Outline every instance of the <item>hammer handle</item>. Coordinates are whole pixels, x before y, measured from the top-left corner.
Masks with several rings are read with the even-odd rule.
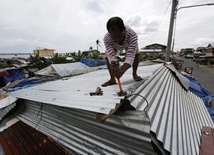
[[[120,80],[121,79],[117,79],[118,84],[120,92],[123,92],[122,87]]]

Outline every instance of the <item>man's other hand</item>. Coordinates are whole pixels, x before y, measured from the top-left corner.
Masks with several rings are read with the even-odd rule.
[[[114,73],[115,77],[118,79],[122,77],[123,73],[122,69],[119,68],[115,70]]]
[[[111,69],[113,72],[114,76],[118,79],[123,75],[122,69],[121,71],[119,64],[119,61],[112,61],[111,64]]]

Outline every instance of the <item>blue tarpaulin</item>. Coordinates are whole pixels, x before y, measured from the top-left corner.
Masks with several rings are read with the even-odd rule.
[[[190,91],[202,99],[205,105],[206,106],[209,113],[214,123],[214,109],[210,104],[210,103],[213,98],[213,97],[210,92],[206,90],[203,86],[204,85],[202,85],[192,77],[187,75],[183,75],[190,80],[190,84],[189,91]]]
[[[19,80],[24,79],[23,73],[22,72],[20,68],[14,68],[10,69],[6,69],[6,71],[7,71],[9,75],[2,73],[4,74],[1,74],[3,78],[3,82],[5,86],[6,85],[10,82],[14,82],[15,80]]]
[[[106,65],[106,61],[105,60],[93,59],[92,59],[83,58],[79,61],[90,67],[94,67],[99,66]]]

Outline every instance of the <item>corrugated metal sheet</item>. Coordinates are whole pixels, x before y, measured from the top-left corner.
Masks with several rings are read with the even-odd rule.
[[[173,73],[172,70],[164,66],[160,69],[141,86],[133,93],[138,94],[130,97],[131,103],[137,110],[144,110],[145,106],[149,117],[151,120],[151,131],[155,133],[158,140],[162,142],[164,148],[174,155],[186,155],[199,154],[200,138],[202,126],[213,127],[213,123],[209,114],[202,100],[198,97],[189,91],[185,90],[181,83],[175,75],[180,73]],[[139,94],[145,98],[147,100],[141,98]],[[146,100],[148,101],[149,105],[148,106]]]
[[[16,97],[35,101],[39,102],[43,102],[49,104],[78,109],[107,114],[111,111],[110,110],[115,108],[116,103],[120,103],[120,99],[125,97],[118,96],[116,92],[120,91],[119,90],[118,85],[114,85],[110,87],[102,87],[100,85],[109,79],[109,75],[107,70],[100,70],[89,73],[69,78],[56,81],[49,82],[32,87],[17,91],[9,93],[9,95]],[[135,82],[132,78],[131,69],[121,78],[121,82],[124,90],[133,90],[137,88],[143,82]],[[153,72],[162,66],[162,64],[158,64],[154,65],[148,66],[143,66],[139,67],[138,72],[143,78],[147,78],[147,76],[152,76]],[[101,87],[101,88],[103,92],[103,96],[90,96],[90,92],[95,92],[97,87]]]
[[[61,77],[70,76],[86,73],[93,71],[98,70],[98,67],[92,67],[92,68],[80,62],[76,62],[74,63],[57,64],[53,64],[43,69],[36,72],[35,73],[36,75],[57,76]]]
[[[0,109],[4,108],[9,105],[15,102],[17,99],[16,97],[8,96],[7,95],[3,95],[4,97],[1,97],[0,102]],[[2,94],[0,95],[2,96]]]
[[[151,128],[150,130],[155,134],[157,139],[162,143],[164,148],[174,155],[179,154],[188,155],[199,154],[200,138],[202,126],[213,127],[213,123],[202,100],[192,93],[186,90],[188,87],[188,83],[178,72],[174,73],[171,66],[163,66],[144,83],[133,82],[130,72],[123,76],[122,83],[124,89],[133,94],[129,98],[132,105],[138,110],[129,115],[128,113],[113,115],[104,124],[100,124],[95,121],[95,113],[107,113],[116,106],[115,105],[121,98],[116,95],[118,89],[117,85],[109,87],[103,88],[103,96],[89,96],[88,93],[96,89],[105,79],[108,74],[103,70],[71,78],[65,81],[59,81],[51,82],[28,89],[11,93],[11,95],[35,102],[31,103],[27,103],[31,101],[25,101],[28,108],[19,117],[19,118],[35,127],[39,130],[57,139],[60,142],[67,146],[77,150],[81,149],[81,153],[106,154],[114,152],[118,153],[135,154],[140,154],[142,151],[144,154],[153,153],[151,147],[142,149],[142,146],[149,146],[149,140],[144,140],[150,136],[149,132],[144,130],[136,131],[140,124],[140,130],[150,122]],[[145,72],[146,67],[139,67],[138,70],[141,76],[145,77],[157,69],[157,66],[147,66],[150,72]],[[150,120],[145,121],[145,118],[137,119],[141,116],[147,116],[141,113],[145,108]],[[125,116],[127,121],[133,118],[130,123],[124,125],[124,120]],[[65,139],[68,134],[72,138]],[[113,139],[116,138],[116,141],[110,140],[109,138]],[[135,144],[136,140],[140,145]],[[127,143],[123,144],[123,139]],[[40,102],[38,106],[36,102]],[[47,103],[50,105],[44,104],[40,103]],[[37,109],[36,115],[35,108]],[[127,128],[127,126],[133,129]]]
[[[37,131],[36,130],[20,121],[18,121],[18,122],[2,132],[0,132],[0,143],[2,147],[3,151],[2,152],[0,151],[1,154],[12,155],[32,155],[36,154],[41,155],[41,154],[46,155],[68,155],[69,153],[63,148],[55,142],[46,136]]]
[[[80,154],[108,154],[119,154],[126,155],[134,154],[138,155],[143,154],[147,155],[156,154],[152,147],[150,136],[150,126],[148,117],[143,113],[145,112],[128,111],[124,113],[118,113],[106,120],[104,124],[100,123],[95,120],[96,113],[80,110],[55,106],[31,101],[24,100],[23,102],[25,105],[25,110],[17,116],[21,120],[26,123],[30,125],[34,128],[51,137],[58,142]]]
[[[95,91],[97,87],[101,85],[101,84],[109,79],[108,70],[100,70],[91,73],[69,78],[66,80],[60,80],[39,85],[33,87],[10,93],[13,96],[24,99],[23,103],[26,103],[26,107],[24,111],[18,115],[18,118],[40,131],[53,138],[58,142],[75,151],[81,154],[155,154],[151,143],[150,134],[149,121],[144,112],[127,112],[123,114],[117,114],[106,120],[105,124],[98,123],[96,120],[96,114],[101,113],[108,114],[123,97],[119,97],[116,93],[120,90],[117,85],[102,88],[103,92],[103,96],[90,96],[89,93]],[[132,78],[131,69],[123,77],[121,80],[123,85],[123,90],[133,91],[143,83],[141,82],[135,82]],[[156,64],[158,65],[144,66],[139,67],[138,72],[144,79],[152,75],[154,71],[161,67],[163,64]]]
[[[7,115],[8,112],[16,106],[16,103],[13,103],[5,107],[0,109],[0,122],[2,120],[5,115]]]
[[[1,94],[0,97],[1,98],[0,101],[0,122],[2,119],[9,111],[15,107],[16,103],[15,103],[17,99],[16,97],[8,96],[4,94]]]

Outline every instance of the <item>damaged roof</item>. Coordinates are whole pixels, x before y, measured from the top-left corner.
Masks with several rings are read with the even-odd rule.
[[[31,100],[59,106],[73,108],[95,112],[99,113],[108,114],[110,110],[115,108],[116,104],[120,102],[120,99],[124,99],[124,96],[118,96],[117,93],[119,89],[118,85],[114,85],[110,87],[102,87],[101,86],[101,84],[108,80],[109,76],[107,70],[102,70],[96,71],[76,76],[62,79],[55,81],[47,82],[43,84],[37,85],[36,86],[9,93],[12,96],[19,98]],[[124,90],[133,91],[138,85],[142,84],[142,81],[136,82],[132,79],[132,75],[129,70],[121,79],[121,82]],[[145,66],[141,66],[138,72],[143,78],[147,78],[153,74],[153,72],[157,70],[163,64],[156,64],[158,65]],[[97,87],[100,87],[104,93],[102,95],[94,96],[90,96],[90,92],[95,92]]]
[[[81,74],[86,73],[100,69],[97,67],[89,67],[86,65],[80,62],[75,62],[73,63],[57,64],[52,64],[49,66],[34,73],[37,75],[44,76],[56,76],[61,77],[72,76]]]
[[[159,65],[139,66],[138,73],[143,78],[149,80],[136,82],[132,79],[131,68],[121,79],[123,90],[129,94],[125,97],[136,110],[121,112],[117,112],[109,117],[103,124],[96,121],[96,113],[108,114],[124,97],[119,96],[115,93],[119,91],[118,85],[106,87],[101,87],[104,95],[94,96],[90,96],[90,92],[94,92],[102,83],[108,80],[109,76],[107,70],[101,70],[61,80],[50,82],[21,90],[9,93],[9,95],[23,99],[21,105],[26,106],[24,110],[16,116],[24,122],[30,125],[39,131],[51,137],[63,145],[81,154],[91,153],[92,154],[155,154],[152,142],[157,147],[162,154],[182,154],[186,155],[193,154],[199,154],[200,139],[202,126],[213,127],[213,123],[202,100],[192,93],[188,91],[188,80],[186,79],[170,65],[157,64]]]

